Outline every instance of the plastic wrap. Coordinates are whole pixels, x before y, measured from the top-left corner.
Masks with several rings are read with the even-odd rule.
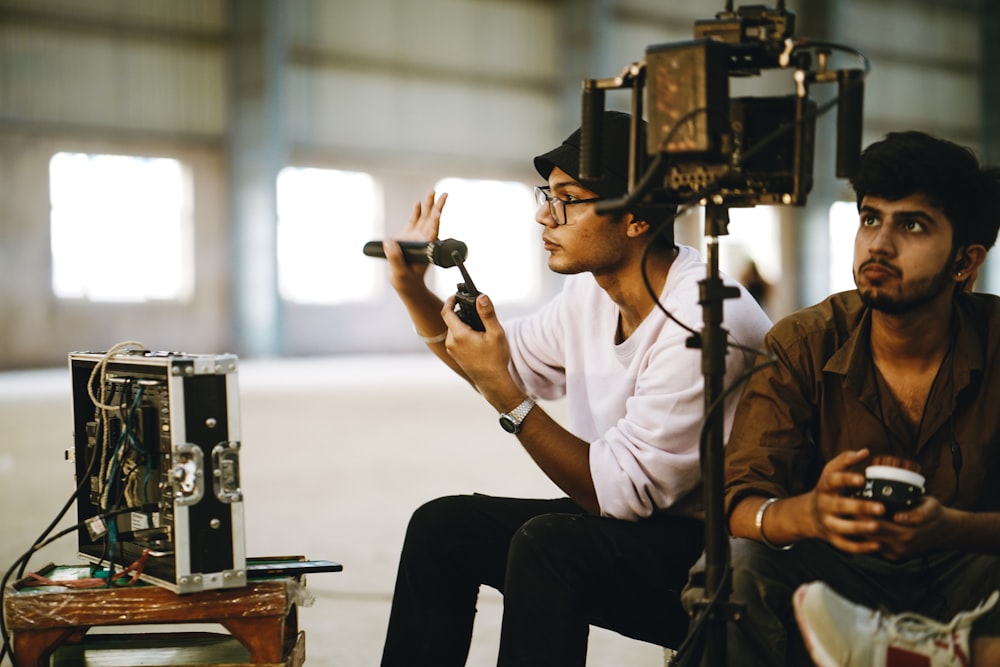
[[[180,595],[164,588],[139,581],[131,585],[115,584],[97,588],[73,588],[76,583],[91,579],[91,567],[83,565],[46,568],[39,572],[52,585],[38,585],[38,580],[28,577],[6,587],[4,598],[4,617],[18,664],[33,664],[29,661],[50,653],[67,638],[82,636],[89,627],[153,624],[219,623],[248,649],[254,663],[276,663],[284,661],[288,642],[294,642],[298,634],[296,606],[310,606],[315,601],[301,577],[281,577],[249,582],[245,587],[201,591]]]

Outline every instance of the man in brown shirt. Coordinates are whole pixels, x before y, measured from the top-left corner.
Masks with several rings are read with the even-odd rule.
[[[855,291],[837,294],[776,324],[764,342],[772,357],[751,377],[740,402],[725,457],[725,505],[731,533],[732,601],[746,605],[738,620],[728,623],[727,650],[729,665],[799,665],[811,662],[795,619],[792,596],[803,583],[824,582],[803,588],[796,603],[812,657],[820,664],[892,666],[901,657],[925,656],[927,665],[963,664],[968,646],[960,640],[930,648],[919,642],[900,645],[882,631],[896,613],[909,612],[942,622],[974,607],[1000,585],[1000,297],[970,292],[971,282],[995,241],[1000,220],[1000,177],[960,146],[916,132],[894,133],[865,149],[854,185],[860,216],[854,255]],[[885,503],[857,496],[865,483],[864,469],[878,455],[915,462],[927,483],[922,501],[895,513]],[[972,664],[1000,664],[1000,606],[947,626],[944,634],[967,640],[971,625]],[[701,563],[695,567],[684,599],[690,611],[700,596],[703,575]],[[851,624],[860,618],[872,626],[854,637]]]

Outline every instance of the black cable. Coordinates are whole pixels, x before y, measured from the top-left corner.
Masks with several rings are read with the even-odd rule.
[[[3,607],[3,599],[6,592],[6,584],[14,570],[20,566],[17,577],[22,577],[30,560],[31,555],[57,538],[84,527],[87,521],[77,523],[73,528],[61,532],[51,539],[45,540],[64,517],[82,492],[89,483],[98,459],[99,443],[103,441],[107,425],[105,419],[99,418],[104,407],[94,400],[95,406],[95,419],[96,429],[93,450],[75,489],[54,518],[33,542],[33,546],[13,563],[0,584],[0,611]],[[9,641],[4,616],[0,612],[0,632],[3,642],[0,652],[0,664],[10,651]],[[95,399],[92,385],[98,377],[100,367],[106,362],[107,357],[95,365],[87,381],[88,396]],[[108,355],[124,345],[129,345],[133,343],[120,343],[112,348]],[[106,516],[118,515],[118,511]]]
[[[712,597],[700,611],[685,637],[682,643],[674,653],[669,663],[669,667],[686,667],[697,664],[694,660],[700,661],[705,638],[706,624],[719,600],[721,593],[730,584],[732,569],[728,565],[723,571],[721,585],[717,588]],[[726,546],[728,552],[729,546],[727,541]]]
[[[700,611],[693,624],[669,663],[671,667],[687,665],[686,656],[701,657],[702,636],[707,620],[714,614],[722,591],[729,585],[732,569],[727,556],[727,565],[723,570],[721,585],[714,591],[712,596]],[[699,438],[699,451],[701,459],[704,460],[707,447],[708,428],[716,412],[723,408],[726,397],[746,382],[754,373],[777,363],[777,357],[761,350],[749,349],[768,357],[767,361],[761,363],[746,371],[737,378],[707,407]],[[726,552],[730,546],[726,541]]]
[[[6,593],[8,582],[19,565],[26,565],[33,554],[60,538],[73,533],[85,527],[86,523],[96,517],[91,517],[59,532],[42,541],[37,542],[18,558],[5,573],[0,583],[0,606],[2,606],[4,597]],[[2,635],[3,645],[0,651],[0,662],[7,654],[13,656],[4,615],[0,613],[0,635]],[[119,515],[137,511],[142,511],[146,508],[140,506],[119,509],[95,516],[107,520]],[[24,568],[22,567],[19,577],[23,574]]]
[[[76,488],[67,500],[56,516],[33,542],[36,544],[45,539],[46,537],[64,517],[81,492],[88,483],[95,464],[97,461],[97,454],[98,448],[94,446],[90,459],[87,464],[84,473],[81,477]],[[24,572],[24,566],[22,569],[18,574],[19,578]],[[98,429],[102,429],[99,420],[97,424]],[[100,431],[98,431],[96,440],[99,440]],[[0,595],[2,595],[2,589],[0,589]],[[25,561],[24,565],[26,567],[27,563]]]
[[[64,517],[88,482],[97,460],[97,447],[94,447],[84,473],[81,478],[75,490],[55,517],[33,542],[33,547],[20,558],[16,560],[0,584],[0,611],[3,607],[3,601],[6,591],[6,583],[14,569],[20,564],[19,578],[23,575],[31,554],[38,549],[40,545]],[[3,644],[0,648],[0,664],[10,651],[4,616],[0,612],[0,634],[3,640]],[[83,523],[77,524],[77,528],[81,527]]]

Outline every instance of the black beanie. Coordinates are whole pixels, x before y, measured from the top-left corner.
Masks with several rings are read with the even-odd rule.
[[[534,158],[534,166],[543,179],[547,179],[554,167],[558,167],[587,188],[605,199],[621,199],[628,193],[628,179],[630,152],[631,115],[620,111],[605,110],[602,119],[601,174],[599,180],[583,180],[579,179],[580,129],[576,130],[557,147]],[[672,204],[654,203],[642,203],[629,206],[628,210],[638,218],[658,227],[656,237],[659,244],[673,247],[673,221],[678,207]],[[637,130],[639,151],[645,148],[646,122],[640,119]]]

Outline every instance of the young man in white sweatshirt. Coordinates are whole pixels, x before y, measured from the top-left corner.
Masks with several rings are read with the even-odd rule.
[[[602,175],[584,183],[579,176],[580,130],[533,162],[546,185],[538,189],[537,220],[551,270],[567,276],[562,292],[533,315],[500,324],[488,295],[479,296],[475,305],[486,331],[473,330],[454,313],[454,296],[443,302],[423,283],[427,264],[406,263],[396,243],[384,243],[393,286],[431,350],[473,385],[500,415],[500,422],[567,497],[552,499],[517,499],[475,495],[438,498],[414,512],[403,545],[382,665],[463,665],[468,654],[479,587],[484,584],[503,592],[504,608],[498,665],[585,665],[589,624],[656,644],[676,647],[687,632],[688,618],[678,600],[689,569],[704,548],[699,440],[704,414],[701,350],[686,346],[691,333],[663,313],[656,302],[685,324],[700,330],[699,284],[708,269],[694,249],[673,243],[673,207],[640,207],[608,215],[596,211],[597,201],[622,198],[627,191],[631,116],[609,110],[603,117]],[[732,381],[754,364],[748,349],[758,348],[771,322],[742,286],[739,297],[724,302],[725,326],[732,344],[726,358],[726,381]],[[431,193],[416,208],[400,240],[434,241],[447,195]],[[570,424],[561,426],[534,400],[566,397]],[[727,434],[738,392],[733,392],[724,412]],[[646,289],[644,271],[657,299]],[[652,243],[644,266],[642,252]]]

